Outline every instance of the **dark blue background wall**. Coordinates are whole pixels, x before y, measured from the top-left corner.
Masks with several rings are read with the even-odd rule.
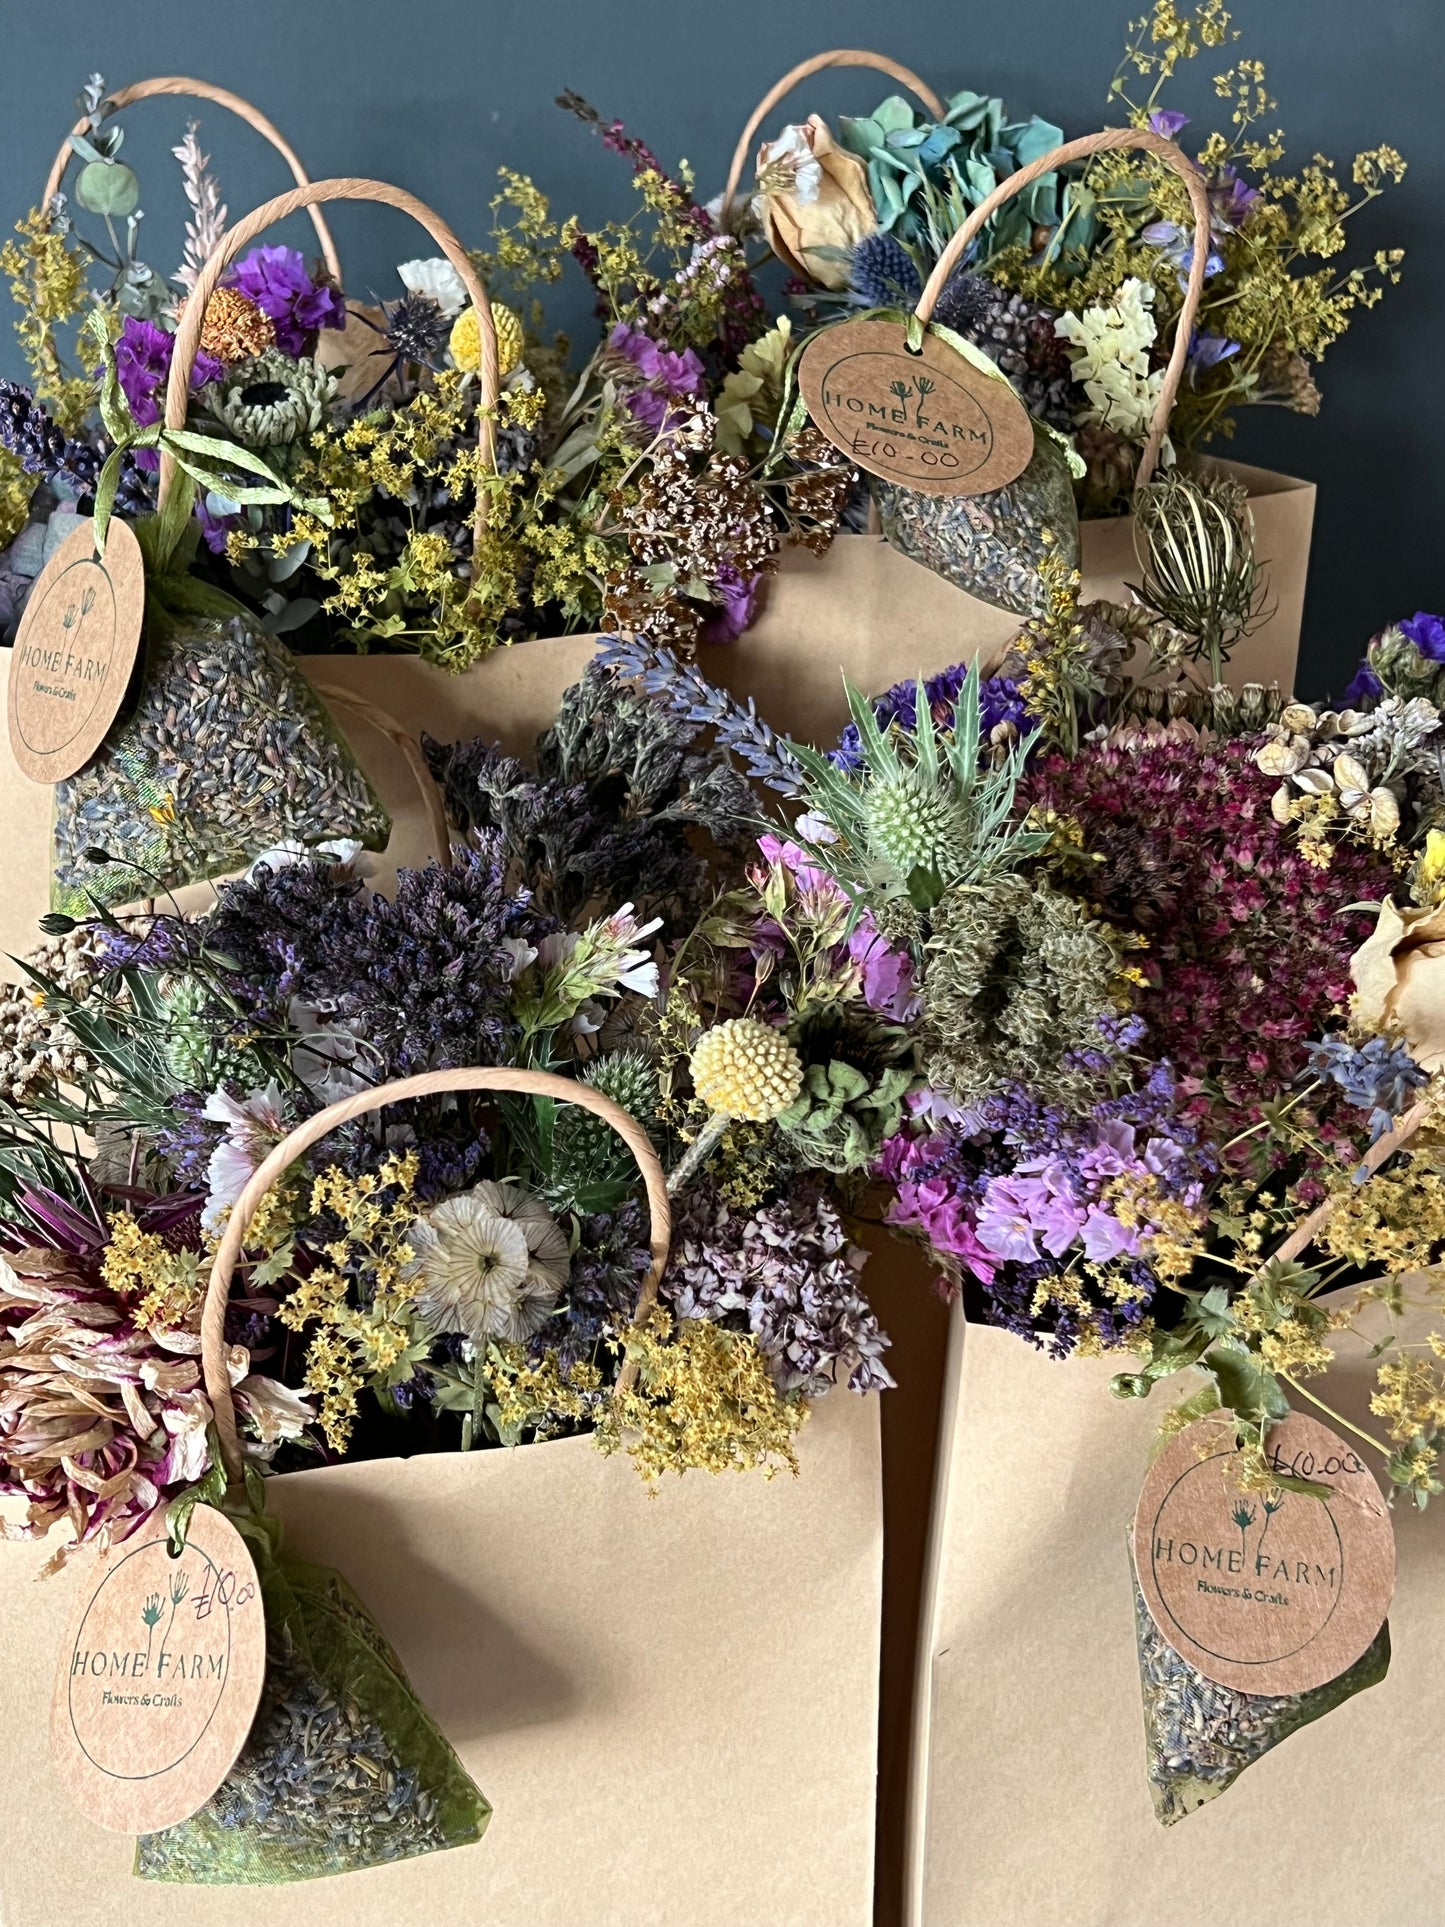
[[[670,0],[127,0],[12,0],[0,5],[0,228],[34,203],[84,77],[97,67],[113,86],[162,72],[195,74],[247,95],[283,127],[313,174],[372,174],[404,184],[443,213],[471,245],[483,244],[497,165],[530,172],[558,207],[594,223],[630,210],[627,169],[551,103],[567,85],[646,139],[667,163],[686,155],[705,194],[719,189],[727,157],[750,107],[790,64],[829,45],[877,46],[916,68],[943,94],[962,86],[1002,95],[1014,113],[1038,112],[1076,135],[1105,123],[1105,97],[1133,0],[816,0]],[[1323,369],[1324,413],[1315,421],[1259,410],[1240,432],[1240,455],[1317,480],[1320,494],[1301,683],[1310,692],[1340,681],[1370,631],[1399,613],[1445,604],[1441,318],[1445,311],[1445,134],[1441,116],[1445,23],[1442,0],[1239,0],[1240,51],[1264,58],[1294,161],[1323,151],[1345,167],[1356,149],[1391,140],[1411,161],[1405,184],[1362,216],[1358,245],[1406,247],[1405,280],[1336,347]],[[168,147],[180,138],[188,110],[182,102],[149,102],[127,114],[128,155],[141,171],[151,258],[167,272],[178,254],[183,205]],[[383,209],[341,208],[332,217],[353,294],[396,292],[393,262],[425,249],[403,218]],[[234,216],[287,185],[279,158],[219,109],[202,113],[202,136]],[[866,74],[820,75],[792,105],[797,112],[864,112],[888,89]],[[1170,97],[1206,125],[1218,124],[1208,76],[1224,61],[1199,60]],[[588,299],[576,280],[556,301],[557,324],[585,331]],[[9,335],[0,338],[0,373],[21,372]]]

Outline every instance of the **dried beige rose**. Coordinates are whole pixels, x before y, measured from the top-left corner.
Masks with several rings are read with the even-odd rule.
[[[755,213],[775,254],[794,272],[819,286],[839,291],[850,285],[850,250],[878,227],[864,162],[836,144],[825,122],[814,114],[805,124],[789,126],[777,140],[764,144],[758,155]]]
[[[1400,909],[1388,898],[1381,906],[1376,929],[1351,958],[1351,974],[1356,987],[1353,1006],[1356,1017],[1372,1030],[1397,1030],[1410,1054],[1423,1069],[1434,1072],[1445,1066],[1445,906],[1427,909],[1408,906]]]

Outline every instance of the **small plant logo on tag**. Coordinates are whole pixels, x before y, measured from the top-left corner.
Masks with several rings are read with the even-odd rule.
[[[47,564],[32,589],[10,656],[8,709],[12,749],[18,766],[36,780],[57,783],[83,767],[100,745],[123,702],[140,641],[144,607],[144,562],[136,539],[126,523],[112,519],[104,559],[96,558],[89,521],[74,530]]]

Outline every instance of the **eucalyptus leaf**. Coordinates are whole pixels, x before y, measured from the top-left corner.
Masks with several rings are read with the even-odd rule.
[[[266,621],[265,626],[271,635],[278,636],[292,632],[302,627],[319,613],[322,605],[317,600],[310,598],[298,598],[286,605],[278,615]]]
[[[77,202],[88,211],[106,217],[123,218],[134,212],[139,203],[139,182],[133,171],[125,164],[96,160],[88,163],[81,171],[76,184],[75,194]]]

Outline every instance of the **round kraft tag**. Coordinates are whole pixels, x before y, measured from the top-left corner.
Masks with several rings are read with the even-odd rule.
[[[1334,1681],[1367,1651],[1387,1617],[1394,1586],[1395,1550],[1390,1515],[1374,1476],[1354,1449],[1316,1420],[1293,1414],[1267,1435],[1265,1461],[1281,1477],[1305,1478],[1331,1488],[1327,1499],[1278,1487],[1247,1490],[1240,1483],[1240,1455],[1231,1432],[1216,1419],[1199,1420],[1171,1440],[1148,1473],[1135,1517],[1134,1548],[1138,1582],[1161,1636],[1196,1670],[1221,1685],[1254,1694],[1296,1695]]]
[[[109,522],[104,559],[95,555],[92,524],[87,520],[66,538],[33,585],[11,654],[8,701],[9,735],[15,762],[27,776],[47,784],[61,781],[83,768],[103,741],[123,702],[141,639],[145,601],[144,559],[133,531],[117,517]]]
[[[61,1656],[51,1714],[51,1753],[67,1791],[89,1818],[106,1829],[133,1834],[154,1832],[185,1820],[203,1806],[224,1780],[247,1739],[258,1705],[265,1668],[264,1614],[254,1566],[243,1539],[225,1515],[203,1504],[193,1511],[183,1552],[173,1558],[162,1513],[140,1533],[99,1557],[76,1600]]]
[[[1010,384],[979,369],[938,336],[925,332],[919,352],[909,351],[902,325],[875,318],[826,327],[806,345],[798,365],[799,388],[815,425],[859,466],[884,479],[933,496],[995,492],[1017,478],[1033,459],[1034,433],[1031,417]]]

